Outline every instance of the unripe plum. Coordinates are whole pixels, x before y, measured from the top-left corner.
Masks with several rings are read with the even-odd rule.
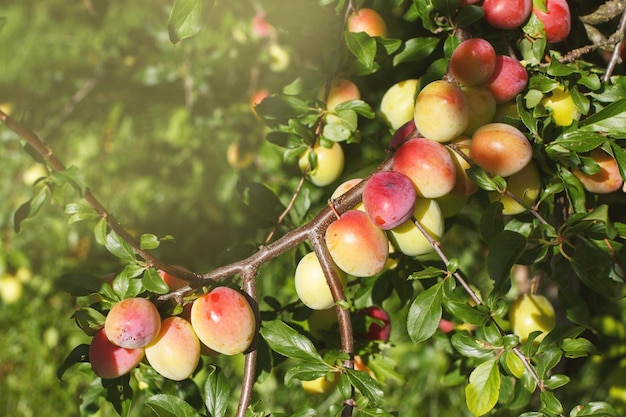
[[[351,189],[362,181],[362,178],[354,178],[345,181],[339,185],[337,187],[331,195],[331,199],[336,199]],[[361,200],[353,209],[364,211],[363,205]]]
[[[557,89],[553,90],[551,95],[543,99],[542,103],[546,108],[551,110],[551,116],[557,126],[570,126],[574,121],[579,119],[581,114],[577,108],[569,91],[565,91],[563,87],[560,85]]]
[[[392,243],[399,251],[408,256],[417,256],[431,253],[434,249],[428,240],[415,225],[411,219],[400,226],[389,231],[389,238]],[[439,241],[442,237],[445,230],[443,214],[438,204],[435,200],[422,198],[417,199],[413,215],[435,241]]]
[[[532,0],[484,0],[483,4],[484,18],[489,25],[498,29],[507,30],[513,29],[521,26],[528,18],[531,12],[532,6]]]
[[[307,381],[301,381],[302,387],[304,391],[308,394],[324,394],[328,393],[334,389],[338,384],[340,379],[340,375],[338,373],[333,376],[332,380],[327,378],[326,376],[319,377],[313,380]]]
[[[365,330],[367,333],[358,334],[354,335],[358,338],[366,340],[379,340],[385,342],[389,340],[391,329],[391,320],[389,314],[382,308],[375,306],[371,306],[356,311],[355,314],[365,316],[382,322],[382,325],[374,321],[373,320]]]
[[[213,351],[227,355],[234,355],[244,352],[251,344],[256,332],[256,321],[254,312],[249,302],[240,292],[228,287],[218,287],[194,300],[191,310],[191,323],[200,341]]]
[[[474,86],[479,85],[485,82],[490,78],[494,71],[496,63],[496,52],[490,42],[480,38],[472,38],[464,41],[454,50],[450,58],[449,68],[451,74],[457,82],[466,86]]]
[[[123,348],[132,349],[143,347],[152,342],[160,332],[161,320],[159,313],[154,304],[145,298],[137,297],[122,300],[113,305],[105,320],[105,325],[106,333],[112,343]]]
[[[107,336],[105,328],[101,328],[94,336],[91,341],[89,348],[89,359],[92,369],[96,375],[104,379],[110,379],[117,378],[128,373],[139,364],[144,357],[144,348],[130,349],[123,348],[110,342]]]
[[[532,158],[532,146],[522,132],[513,126],[503,123],[491,123],[481,127],[474,132],[470,149],[470,159],[481,167],[491,175],[507,177],[518,172],[528,164]]]
[[[337,180],[343,171],[345,162],[345,157],[343,149],[339,143],[333,142],[332,146],[328,148],[318,144],[314,146],[312,150],[317,156],[317,164],[315,168],[309,171],[308,176],[309,180],[315,185],[322,187],[330,184]],[[311,150],[309,148],[299,159],[299,167],[303,173],[309,164],[308,155]]]
[[[408,79],[399,82],[390,87],[385,93],[382,98],[380,106],[380,110],[384,120],[392,129],[396,130],[400,128],[407,122],[413,119],[416,97],[420,84],[418,79]]]
[[[467,101],[465,96],[459,86],[455,83],[443,80],[438,80],[430,83],[421,90],[417,97],[414,112],[414,119],[416,127],[424,137],[437,142],[447,142],[460,135],[466,128],[469,122],[470,115]]]
[[[331,256],[338,267],[348,274],[359,277],[366,277],[375,275],[382,271],[386,263],[389,248],[389,244],[385,233],[371,221],[366,213],[358,210],[349,210],[327,228],[325,235],[326,243]]]
[[[532,160],[528,165],[518,172],[510,176],[507,180],[507,190],[516,197],[525,202],[526,206],[531,206],[538,198],[541,187],[541,178],[537,166]],[[494,191],[488,194],[491,201],[499,200],[503,205],[503,209],[502,213],[506,215],[513,215],[521,213],[528,209],[506,194],[500,195]]]
[[[307,320],[309,331],[313,337],[320,339],[324,339],[327,332],[331,331],[338,326],[338,320],[337,313],[335,308],[330,308],[325,310],[314,310]],[[334,330],[338,332],[338,328]]]
[[[594,193],[601,194],[611,193],[620,189],[624,182],[620,174],[620,170],[616,161],[613,157],[599,148],[596,148],[590,152],[589,156],[599,165],[600,169],[598,173],[590,175],[586,174],[579,170],[575,170],[573,173],[579,180],[587,191]]]
[[[183,318],[178,316],[173,316],[163,320],[161,327],[161,331],[155,340],[145,348],[145,354],[148,361],[153,368],[161,375],[171,380],[180,381],[190,377],[198,365],[200,357],[200,343],[191,324]]]
[[[393,170],[403,173],[411,179],[416,189],[417,195],[421,197],[432,198],[440,197],[450,192],[454,187],[456,179],[456,172],[454,162],[450,154],[444,145],[425,138],[414,138],[404,143],[397,151],[394,159]]]
[[[545,296],[536,294],[522,294],[512,303],[509,313],[509,318],[512,330],[519,337],[521,342],[525,342],[533,331],[539,331],[543,332],[534,341],[539,342],[544,339],[546,334],[554,329],[556,325],[556,320],[555,311],[551,303]]]
[[[370,177],[365,186],[363,192],[363,203],[366,212],[374,223],[383,230],[387,230],[399,226],[411,217],[417,196],[413,182],[405,175],[396,171],[379,171]]]
[[[305,305],[313,310],[326,310],[332,307],[335,303],[328,283],[315,252],[310,252],[300,259],[295,271],[295,286],[296,292],[299,298]],[[337,268],[336,269],[338,277],[344,286],[346,279],[345,273]]]
[[[339,79],[332,82],[329,90],[326,105],[326,110],[332,111],[340,104],[348,101],[361,99],[360,91],[357,85],[352,81],[345,79]],[[324,89],[322,89],[319,94],[322,99],[324,95]]]
[[[528,73],[518,60],[512,57],[504,55],[498,55],[496,58],[496,67],[491,77],[483,86],[487,88],[492,94],[498,104],[506,102],[513,99],[518,94],[522,92],[528,83]]]
[[[543,23],[547,41],[551,43],[555,43],[560,42],[566,39],[570,32],[571,26],[571,15],[569,6],[566,0],[546,0],[546,4],[547,12],[542,11],[535,7],[532,8],[532,13]]]
[[[363,32],[367,33],[370,37],[385,37],[387,34],[387,28],[385,22],[377,11],[367,8],[363,8],[354,11],[349,17],[347,21],[347,30],[354,33]]]

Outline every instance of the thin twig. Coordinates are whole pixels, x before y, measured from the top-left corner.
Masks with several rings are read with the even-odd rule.
[[[620,39],[615,46],[605,72],[603,79],[604,83],[608,83],[612,75],[616,65],[620,59],[621,47],[623,40],[624,34],[626,30],[626,9],[623,10],[619,26],[616,34]]]

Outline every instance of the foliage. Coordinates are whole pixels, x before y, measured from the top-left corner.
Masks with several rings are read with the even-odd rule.
[[[48,388],[66,398],[67,415],[76,413],[71,394],[80,397],[79,414],[209,416],[237,415],[414,415],[417,408],[430,415],[617,416],[626,408],[625,396],[623,279],[625,221],[623,192],[596,194],[586,191],[574,172],[597,173],[600,167],[588,154],[600,148],[617,160],[622,178],[626,178],[625,127],[626,79],[620,66],[609,73],[610,53],[620,43],[612,38],[619,15],[591,27],[603,36],[598,42],[578,27],[591,8],[584,1],[571,2],[574,29],[566,42],[550,46],[541,37],[544,27],[532,18],[522,29],[501,34],[485,24],[480,6],[459,7],[459,0],[365,1],[383,15],[390,29],[386,38],[344,31],[344,15],[364,2],[316,1],[201,2],[197,0],[176,0],[173,4],[90,2],[70,6],[58,1],[35,4],[13,2],[2,12],[0,55],[7,64],[1,81],[0,109],[7,128],[0,131],[1,159],[7,173],[0,186],[6,204],[1,210],[0,275],[17,276],[28,292],[18,301],[0,303],[0,319],[13,324],[0,346],[0,396],[8,414],[45,414],[50,398],[28,406],[20,396],[16,376],[23,368],[29,383],[39,382],[38,362],[57,357],[58,377],[69,389]],[[340,326],[316,335],[308,321],[313,313],[298,301],[292,282],[296,261],[313,247],[320,254],[319,235],[335,213],[346,211],[360,197],[358,188],[329,204],[332,187],[347,178],[364,177],[384,166],[392,133],[377,108],[384,92],[397,81],[418,77],[422,85],[445,76],[450,55],[467,29],[521,58],[530,76],[527,89],[513,101],[514,111],[501,119],[526,133],[541,173],[542,188],[537,202],[522,215],[502,216],[502,203],[490,201],[488,192],[507,194],[507,178],[490,177],[475,164],[468,172],[481,188],[446,224],[446,233],[432,254],[410,258],[391,253],[392,267],[371,278],[351,278],[344,295],[335,293]],[[241,286],[259,306],[260,330],[252,352],[234,357],[204,356],[192,378],[180,382],[168,381],[143,362],[130,374],[111,380],[95,379],[88,366],[87,343],[115,301],[140,295],[156,301],[163,316],[180,313],[190,293],[169,291],[156,270],[184,264],[196,292],[217,285]],[[541,341],[536,333],[523,343],[511,331],[506,312],[525,285],[539,286],[557,306],[559,325]],[[328,187],[315,187],[298,169],[296,160],[317,142],[327,147],[338,141],[347,155],[344,175]],[[354,340],[342,321],[358,309],[379,304],[392,314],[391,342]],[[568,126],[556,125],[543,100],[561,86],[568,90],[581,117]],[[353,79],[362,95],[328,111],[325,106],[333,79]],[[337,389],[325,398],[308,397],[294,386],[324,376],[339,379]],[[24,344],[38,358],[35,364],[25,362],[12,344]],[[248,97],[261,88],[272,93],[251,111]],[[241,389],[254,388],[248,403],[239,401]],[[365,361],[367,369],[354,369],[354,354]],[[454,324],[454,331],[442,332],[442,319]],[[83,331],[67,329],[69,316]],[[311,156],[308,169],[313,171],[319,162]],[[260,18],[267,32],[253,29]]]

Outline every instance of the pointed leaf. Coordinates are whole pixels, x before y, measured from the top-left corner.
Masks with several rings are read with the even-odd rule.
[[[105,246],[112,254],[121,259],[127,261],[135,261],[135,253],[132,247],[125,241],[113,230],[107,234],[105,242]]]
[[[209,371],[207,379],[204,386],[205,403],[210,417],[224,417],[226,414],[228,406],[228,401],[231,391],[228,382],[221,369],[215,365],[209,365]]]
[[[481,416],[486,414],[493,409],[497,402],[499,395],[501,380],[500,373],[498,367],[498,362],[495,358],[482,363],[471,372],[469,379],[469,383],[465,388],[467,406],[474,416]]]
[[[382,403],[384,395],[384,393],[378,382],[371,377],[368,372],[350,369],[346,369],[346,374],[351,384],[363,395],[367,397],[372,406],[376,407]]]
[[[202,12],[204,0],[175,0],[169,17],[168,26],[169,37],[171,42],[175,44],[181,40],[196,35],[202,28]]]
[[[330,369],[326,363],[314,362],[307,362],[291,367],[285,374],[284,381],[285,385],[289,385],[293,378],[303,381],[310,381],[324,376],[329,373]],[[339,377],[337,374],[335,377]]]
[[[323,362],[322,358],[316,350],[310,340],[280,320],[269,321],[263,322],[260,332],[272,350],[286,357],[300,359],[307,361],[314,361]]]
[[[442,282],[440,282],[417,295],[410,307],[407,320],[407,329],[413,343],[417,344],[429,338],[434,334],[438,327],[442,314],[443,290]]]
[[[520,257],[526,248],[527,240],[523,235],[512,231],[505,230],[489,240],[489,253],[487,257],[487,265],[490,276],[495,280],[498,285],[502,285],[505,281],[509,282],[508,278],[512,267]]]
[[[346,34],[346,41],[349,49],[363,66],[368,69],[374,68],[374,60],[376,55],[377,45],[376,40],[364,32],[360,32],[356,33],[347,31]]]
[[[162,279],[157,270],[153,268],[149,268],[143,273],[142,282],[143,287],[147,290],[154,293],[159,294],[164,294],[168,293],[170,289],[163,279]]]
[[[191,405],[178,396],[166,394],[157,394],[146,399],[145,404],[159,417],[201,417],[201,414],[196,411]]]
[[[68,355],[65,359],[63,364],[58,368],[56,374],[58,379],[62,380],[64,373],[74,365],[78,363],[83,363],[88,361],[89,344],[80,344],[73,349]]]

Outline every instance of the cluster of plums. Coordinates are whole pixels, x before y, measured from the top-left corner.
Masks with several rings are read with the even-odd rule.
[[[256,319],[252,308],[246,297],[240,292],[229,287],[221,286],[210,290],[185,306],[183,312],[179,315],[162,318],[155,304],[146,298],[138,297],[124,299],[114,304],[108,313],[103,328],[97,331],[91,342],[89,350],[89,358],[92,368],[97,375],[105,379],[117,378],[129,372],[145,359],[160,375],[172,380],[182,380],[188,378],[197,368],[201,354],[214,355],[220,354],[235,355],[246,351],[252,342],[256,329]],[[176,283],[176,278],[161,271],[161,275],[168,284]]]

